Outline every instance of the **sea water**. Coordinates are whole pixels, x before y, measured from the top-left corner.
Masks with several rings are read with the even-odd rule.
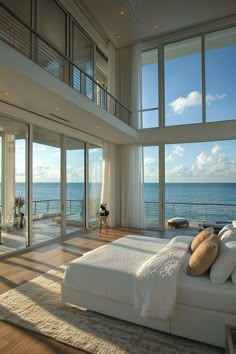
[[[203,220],[236,219],[236,183],[166,183],[165,188],[165,215],[166,219],[175,216],[180,216],[189,218],[193,220]],[[159,183],[144,183],[145,217],[159,218]],[[33,183],[33,201],[60,200],[60,183]],[[84,198],[84,183],[67,183],[67,200],[82,201]],[[101,183],[89,183],[89,195],[91,199],[98,199],[101,192]],[[16,195],[25,197],[25,183],[16,183]],[[226,207],[225,204],[235,204],[235,207]],[[211,207],[207,204],[216,204]],[[148,201],[150,203],[147,210]],[[216,205],[221,203],[223,206]]]

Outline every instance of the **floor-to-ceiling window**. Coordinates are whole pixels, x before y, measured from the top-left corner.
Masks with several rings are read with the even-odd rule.
[[[99,215],[99,208],[101,201],[102,179],[103,152],[102,148],[94,145],[88,144],[88,167],[89,171],[88,186],[88,219],[89,227],[93,227],[98,225]]]
[[[236,119],[236,84],[235,80],[236,74],[236,28],[234,27],[207,34],[205,37],[205,50],[206,72],[206,121],[210,122],[213,121],[219,121]]]
[[[49,240],[56,237],[60,237],[61,233],[61,202],[60,151],[60,135],[58,134],[39,127],[34,127],[33,132],[33,168],[32,199],[33,203],[32,210],[33,215],[32,224],[32,242],[33,244]]]
[[[209,222],[230,221],[234,218],[236,211],[236,203],[235,199],[236,193],[236,159],[234,153],[236,146],[236,140],[223,141],[175,144],[166,145],[165,166],[165,218],[166,220],[172,217],[182,217],[187,218],[192,225],[198,226],[203,222]]]
[[[66,140],[66,233],[68,234],[79,230],[85,228],[85,209],[86,205],[85,196],[85,144],[77,140],[67,137]]]
[[[159,146],[143,146],[143,150],[144,182],[144,220],[146,228],[157,228],[159,225]]]

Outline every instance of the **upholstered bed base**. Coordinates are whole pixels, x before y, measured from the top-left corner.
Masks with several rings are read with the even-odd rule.
[[[131,305],[119,302],[101,297],[84,293],[73,288],[63,285],[62,286],[62,301],[76,305],[100,313],[113,317],[144,326],[183,337],[203,342],[221,347],[225,347],[225,324],[236,326],[236,315],[233,315],[226,313],[177,303],[176,308],[176,314],[173,320],[144,319],[140,316]]]

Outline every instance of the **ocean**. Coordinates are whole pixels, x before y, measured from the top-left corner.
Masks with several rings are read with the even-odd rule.
[[[165,194],[166,207],[165,208],[165,219],[177,216],[199,221],[206,221],[227,220],[236,219],[236,187],[236,183],[166,183]],[[52,200],[50,208],[51,212],[60,207],[60,203],[54,201],[56,200],[60,201],[60,183],[33,183],[33,202],[41,201],[39,209],[37,206],[36,214],[46,212],[46,200]],[[159,218],[159,183],[144,183],[144,189],[145,211],[145,218],[152,220]],[[72,201],[73,212],[81,212],[82,202],[77,202],[83,200],[83,183],[67,183],[67,199]],[[91,199],[97,200],[101,190],[101,183],[93,183],[89,185],[89,194]],[[16,183],[16,194],[25,197],[25,183]],[[207,204],[227,204],[230,206],[215,205],[211,206]],[[229,204],[235,204],[234,206]]]

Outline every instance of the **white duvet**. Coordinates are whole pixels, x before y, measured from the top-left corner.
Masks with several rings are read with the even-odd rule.
[[[174,238],[163,248],[155,255],[148,259],[139,269],[136,275],[134,290],[134,301],[135,307],[140,313],[143,318],[152,318],[167,319],[171,318],[174,314],[176,300],[177,284],[179,272],[193,237],[180,236]]]
[[[66,270],[64,281],[64,286],[88,294],[102,297],[131,305],[136,307],[143,317],[153,317],[164,316],[160,312],[160,308],[163,307],[165,314],[172,314],[174,307],[174,301],[176,294],[176,285],[177,269],[181,268],[183,253],[190,238],[183,236],[183,241],[178,237],[178,243],[175,239],[171,240],[135,235],[127,235],[125,237],[89,252],[69,264]],[[176,252],[173,248],[171,253],[165,251],[166,246],[176,244]],[[158,274],[160,270],[162,275],[165,268],[166,270],[166,276],[161,278]],[[166,261],[162,260],[165,253],[166,255]],[[150,276],[148,274],[149,266],[151,271]],[[154,276],[155,270],[158,275]],[[158,267],[158,258],[160,262]],[[179,262],[177,265],[177,258]]]

